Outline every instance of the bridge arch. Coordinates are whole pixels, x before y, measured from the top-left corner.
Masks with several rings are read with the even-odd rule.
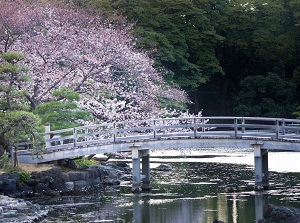
[[[133,186],[134,190],[139,190],[140,182],[143,180],[144,188],[148,188],[150,182],[149,151],[161,149],[208,148],[252,148],[254,153],[255,167],[255,184],[256,188],[268,188],[268,150],[300,151],[300,120],[294,119],[250,117],[188,117],[186,118],[179,118],[157,119],[126,122],[108,123],[97,125],[90,125],[67,129],[52,131],[49,124],[45,126],[46,151],[41,154],[38,158],[32,157],[30,151],[18,151],[20,162],[35,163],[40,163],[80,156],[105,153],[126,152],[132,152],[133,174]],[[140,160],[142,160],[142,175],[140,175]]]

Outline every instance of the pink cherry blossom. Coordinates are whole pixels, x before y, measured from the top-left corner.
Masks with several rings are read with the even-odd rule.
[[[116,121],[159,117],[181,113],[163,107],[159,101],[159,97],[178,103],[184,103],[189,102],[186,93],[177,87],[172,87],[164,81],[163,74],[154,68],[154,61],[148,57],[146,53],[134,48],[134,39],[130,34],[131,26],[123,24],[116,26],[84,11],[68,6],[49,4],[42,4],[26,5],[16,1],[12,2],[3,1],[0,6],[7,8],[6,12],[0,12],[1,52],[8,51],[19,51],[25,53],[27,59],[24,63],[29,69],[30,81],[22,87],[30,92],[29,98],[33,107],[46,101],[53,100],[51,96],[52,91],[61,87],[66,87],[80,93],[81,99],[78,103],[79,107],[90,111],[94,115],[95,120],[111,122]],[[10,37],[10,33],[16,33]],[[12,12],[17,9],[16,13]]]

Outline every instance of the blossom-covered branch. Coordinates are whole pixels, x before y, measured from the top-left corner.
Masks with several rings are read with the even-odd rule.
[[[62,87],[66,87],[80,93],[81,99],[78,103],[80,108],[89,110],[97,119],[110,122],[131,119],[144,119],[170,115],[169,107],[165,109],[158,98],[164,98],[169,101],[180,104],[188,101],[186,93],[180,89],[169,85],[163,80],[163,74],[155,69],[153,60],[149,58],[147,54],[134,48],[133,38],[130,34],[130,26],[116,27],[96,16],[70,6],[36,3],[30,6],[4,2],[9,7],[19,7],[19,11],[10,15],[12,21],[19,21],[19,26],[23,27],[27,23],[26,30],[19,30],[17,24],[7,22],[8,31],[18,30],[18,35],[14,35],[10,42],[5,42],[1,34],[1,39],[2,48],[25,53],[27,59],[24,63],[29,69],[31,80],[21,87],[29,91],[31,104],[35,106],[46,101],[53,100],[51,92]],[[28,23],[24,21],[29,21],[32,14],[35,22]],[[0,20],[6,15],[0,14]]]

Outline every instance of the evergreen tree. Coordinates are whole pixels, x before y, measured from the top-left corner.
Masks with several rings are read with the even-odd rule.
[[[18,143],[27,142],[31,143],[32,148],[41,148],[40,142],[42,141],[39,128],[40,124],[39,118],[35,115],[29,112],[30,108],[27,98],[27,92],[23,90],[20,90],[20,86],[25,84],[29,79],[25,72],[28,70],[18,63],[26,57],[22,53],[14,52],[5,52],[0,55],[0,80],[1,84],[0,91],[0,123],[1,127],[0,132],[0,142],[1,154],[4,150],[9,151],[13,147],[18,150]]]
[[[74,127],[82,125],[85,122],[91,120],[91,116],[88,111],[84,111],[79,109],[76,103],[80,98],[78,93],[73,91],[66,88],[62,88],[57,90],[53,91],[52,96],[53,94],[54,99],[53,101],[45,102],[36,107],[33,114],[37,114],[41,118],[42,124],[50,123],[51,127],[51,130],[54,130]]]

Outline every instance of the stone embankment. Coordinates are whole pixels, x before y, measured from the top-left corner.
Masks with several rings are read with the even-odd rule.
[[[48,210],[43,209],[42,207],[37,204],[32,204],[31,202],[18,198],[19,199],[14,198],[11,198],[7,196],[0,195],[0,223],[11,223],[15,222],[22,223],[27,223],[36,222],[41,220],[47,215],[48,211]]]
[[[89,193],[92,191],[97,191],[104,190],[106,186],[115,186],[120,184],[120,181],[124,174],[130,172],[130,168],[124,163],[120,163],[119,165],[103,165],[91,166],[85,169],[80,169],[76,168],[71,170],[66,171],[62,168],[57,166],[45,171],[39,172],[33,172],[25,175],[14,173],[4,173],[0,175],[0,223],[4,222],[7,223],[12,222],[25,223],[36,222],[43,218],[48,212],[48,210],[44,210],[39,205],[31,203],[20,198],[37,197],[41,197],[66,195],[75,195]]]
[[[85,169],[75,169],[67,171],[62,171],[62,168],[57,166],[45,171],[39,172],[33,172],[30,174],[25,175],[14,173],[5,173],[0,176],[0,193],[12,197],[18,197],[22,198],[26,197],[47,196],[57,196],[67,194],[75,194],[84,193],[88,191],[104,189],[105,186],[110,185],[116,185],[120,184],[120,180],[123,174],[129,171],[128,167],[123,165],[122,167],[115,165],[98,165],[96,166],[91,166]]]

